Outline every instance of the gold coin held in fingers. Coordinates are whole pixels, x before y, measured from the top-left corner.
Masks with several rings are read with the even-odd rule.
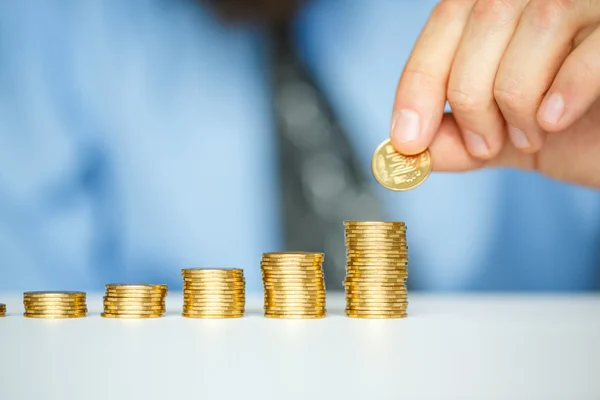
[[[399,153],[393,148],[390,139],[387,139],[377,148],[373,156],[372,163],[372,171],[375,178],[381,185],[388,189],[395,191],[404,191],[413,189],[423,183],[431,172],[432,164],[430,154],[428,150],[413,156],[406,156]]]

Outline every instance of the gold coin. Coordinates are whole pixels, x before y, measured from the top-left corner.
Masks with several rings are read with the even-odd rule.
[[[244,282],[246,278],[242,275],[228,274],[230,275],[208,274],[182,274],[182,278],[185,280],[197,280],[220,281],[237,281]]]
[[[278,307],[268,306],[270,307],[265,306],[265,312],[271,313],[288,314],[322,314],[326,312],[325,306],[313,307],[292,306],[286,307]]]
[[[309,275],[303,274],[263,274],[263,280],[273,282],[314,282],[316,283],[324,281],[324,275],[319,276]]]
[[[347,261],[346,268],[347,272],[356,271],[369,270],[373,270],[378,269],[383,271],[390,270],[401,270],[406,271],[409,265],[410,260],[401,258],[393,259],[378,258],[366,259],[354,259],[354,258]]]
[[[52,307],[84,307],[86,306],[86,302],[31,302],[27,301],[23,303],[25,307],[33,306]]]
[[[245,285],[229,284],[191,284],[187,283],[183,285],[183,290],[188,290],[201,291],[205,290],[220,291],[226,291],[245,292]]]
[[[353,296],[362,296],[377,295],[379,294],[388,296],[403,295],[407,295],[407,288],[400,286],[396,288],[385,288],[383,291],[381,287],[369,287],[365,284],[363,287],[357,286],[350,286],[346,288],[346,294]]]
[[[362,262],[359,264],[351,264],[346,266],[346,274],[375,273],[385,274],[390,273],[401,273],[408,274],[408,261],[399,261],[397,262],[380,262],[376,263]]]
[[[162,314],[118,314],[104,313],[100,313],[101,317],[105,318],[124,319],[140,319],[159,318],[163,316]]]
[[[346,279],[350,279],[350,283],[353,280],[359,280],[365,278],[376,278],[374,279],[389,278],[402,279],[406,280],[408,275],[406,271],[390,271],[386,272],[376,271],[361,271],[359,272],[348,272],[346,275]]]
[[[346,226],[406,226],[405,222],[399,221],[353,221],[347,220],[342,223]]]
[[[383,297],[377,298],[371,298],[367,299],[363,297],[358,298],[346,299],[346,303],[347,307],[354,306],[366,306],[378,308],[386,307],[390,306],[401,306],[405,307],[408,305],[408,301],[407,297],[397,296],[399,297],[387,298]]]
[[[208,298],[244,298],[246,293],[239,291],[241,292],[235,291],[204,291],[184,289],[183,293],[184,297],[201,298],[205,297]]]
[[[167,292],[159,289],[151,288],[146,289],[138,288],[112,287],[108,287],[110,288],[106,288],[106,293],[126,294],[137,295],[135,294],[144,295],[159,295],[166,296]]]
[[[285,314],[265,312],[264,317],[272,319],[319,319],[324,318],[326,317],[326,313],[318,314],[303,314],[305,313],[297,314]]]
[[[387,290],[383,291],[375,289],[361,289],[357,290],[353,288],[348,288],[346,291],[346,297],[361,298],[367,298],[371,296],[385,296],[390,298],[393,297],[395,298],[399,296],[407,296],[408,292],[404,289],[395,289]]]
[[[227,319],[242,318],[244,314],[204,314],[202,313],[198,314],[194,314],[182,313],[182,316],[186,318],[208,319]]]
[[[188,273],[211,274],[232,274],[243,275],[243,269],[237,268],[191,268],[187,269],[182,269],[181,272],[186,274]]]
[[[132,289],[153,290],[157,290],[166,291],[168,288],[166,284],[156,284],[134,283],[112,283],[104,285],[106,289],[112,288],[119,289]]]
[[[300,266],[296,265],[290,266],[280,266],[282,265],[274,266],[261,264],[261,271],[264,273],[275,273],[279,272],[284,273],[303,272],[307,273],[316,274],[322,273],[323,269],[322,265],[314,266]]]
[[[211,314],[215,315],[219,314],[223,315],[224,314],[243,314],[245,310],[242,308],[220,308],[214,307],[196,308],[184,307],[182,310],[183,313],[190,314]]]
[[[302,305],[311,306],[322,305],[326,303],[326,298],[317,299],[319,298],[307,299],[300,299],[302,298],[294,299],[275,299],[271,298],[267,299],[265,297],[264,302],[265,305],[275,305],[275,306],[279,305],[284,306],[301,304]]]
[[[86,311],[87,307],[84,306],[80,307],[56,307],[34,306],[28,306],[30,307],[25,307],[25,310],[29,312],[29,311],[50,312],[73,312]]]
[[[104,309],[104,313],[114,315],[164,315],[165,311],[166,310],[122,310],[108,309]]]
[[[152,304],[148,305],[138,304],[116,303],[108,303],[106,301],[103,305],[105,309],[113,309],[122,310],[129,309],[152,310],[163,310],[167,307],[163,304]]]
[[[355,229],[346,227],[344,231],[344,236],[345,240],[377,240],[381,239],[396,240],[407,240],[407,232],[406,228],[390,228],[380,227]]]
[[[187,292],[199,293],[208,292],[206,293],[239,294],[245,294],[245,287],[241,286],[227,285],[228,286],[200,285],[184,285],[183,290]]]
[[[384,246],[374,244],[370,245],[354,246],[347,248],[346,252],[348,256],[348,254],[357,253],[359,257],[362,254],[372,254],[393,255],[399,254],[400,255],[407,255],[409,250],[408,248],[404,248],[399,246]]]
[[[134,298],[119,298],[103,296],[103,303],[126,304],[124,305],[131,304],[139,304],[156,305],[165,304],[165,299],[156,299]]]
[[[400,319],[407,318],[407,314],[405,313],[392,314],[388,315],[384,315],[376,314],[377,315],[366,313],[361,313],[347,312],[346,315],[351,318],[360,319]]]
[[[322,277],[323,273],[322,269],[313,270],[299,269],[262,269],[262,276],[285,276],[294,275],[310,277]]]
[[[190,283],[213,284],[245,284],[245,278],[225,277],[220,278],[212,277],[183,277],[183,283]]]
[[[305,306],[323,304],[326,302],[326,298],[296,298],[280,299],[270,298],[264,297],[264,304],[279,304],[283,306],[290,305],[296,305],[294,304],[303,305],[307,305]]]
[[[80,314],[31,314],[26,312],[22,315],[27,318],[46,319],[65,319],[78,318],[82,318],[86,317],[86,313]]]
[[[46,299],[34,300],[24,299],[23,302],[24,305],[32,304],[51,305],[77,305],[86,304],[86,300],[85,299],[75,300],[70,300]]]
[[[431,157],[428,149],[417,155],[408,156],[398,153],[392,145],[390,139],[387,139],[378,146],[374,153],[372,160],[372,173],[376,180],[383,186],[388,189],[395,191],[405,191],[415,188],[424,182],[430,174],[432,167]]]
[[[386,299],[382,298],[373,300],[371,299],[358,298],[346,299],[346,304],[348,308],[355,307],[370,307],[374,308],[397,307],[407,307],[408,301],[406,297],[400,298],[394,298]]]
[[[157,294],[129,293],[119,293],[107,291],[104,296],[105,297],[119,299],[147,300],[148,301],[159,301],[163,300],[167,297],[161,294]]]
[[[406,230],[393,230],[389,229],[364,230],[351,230],[347,229],[344,233],[345,240],[376,240],[380,239],[401,240],[405,240],[407,236]]]
[[[367,311],[357,310],[347,309],[346,307],[345,311],[347,315],[348,313],[361,314],[382,315],[404,314],[406,314],[406,310],[371,310]]]
[[[391,275],[393,274],[385,275],[365,274],[367,275],[347,275],[344,282],[348,284],[348,286],[357,286],[358,283],[359,287],[361,284],[368,285],[373,282],[377,283],[384,279],[394,279],[398,286],[406,286],[407,276],[401,274]]]
[[[51,294],[43,295],[24,295],[23,301],[42,301],[46,300],[65,301],[86,301],[86,295],[71,295],[55,294]]]
[[[298,291],[296,292],[270,292],[265,294],[264,297],[267,298],[281,299],[286,298],[294,299],[299,298],[322,298],[326,297],[325,291],[319,292],[314,292]]]
[[[371,261],[374,259],[378,259],[392,261],[408,261],[409,254],[407,249],[391,249],[369,248],[358,248],[360,249],[351,248],[346,251],[347,263],[350,264],[355,261],[357,262],[366,261]]]
[[[346,228],[344,235],[344,241],[376,241],[380,240],[397,241],[406,241],[407,237],[407,231],[404,229],[392,229],[380,228],[365,230],[366,229],[357,230],[353,230]]]
[[[324,257],[324,253],[316,252],[310,252],[300,251],[296,252],[294,251],[291,251],[287,252],[269,252],[263,253],[263,257],[271,257],[275,258],[286,257],[318,257],[322,258]]]
[[[273,298],[277,299],[284,298],[323,298],[326,296],[325,291],[301,291],[270,291],[264,294],[264,298]]]

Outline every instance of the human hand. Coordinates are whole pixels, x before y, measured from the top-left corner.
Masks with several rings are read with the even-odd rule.
[[[393,111],[391,139],[396,150],[407,155],[419,153],[430,147],[434,171],[465,171],[486,167],[511,167],[538,171],[553,178],[593,187],[600,188],[600,0],[443,0],[433,11],[415,46],[399,82]],[[453,113],[444,115],[446,99]]]

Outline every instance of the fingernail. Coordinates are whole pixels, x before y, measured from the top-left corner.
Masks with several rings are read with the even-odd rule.
[[[531,144],[523,131],[515,127],[509,126],[508,129],[510,138],[515,146],[520,149],[527,149],[531,147]]]
[[[398,142],[405,143],[413,142],[419,139],[421,128],[421,123],[419,115],[415,112],[411,110],[400,110],[394,120],[392,127],[392,134]]]
[[[489,157],[489,148],[484,138],[477,134],[470,132],[465,132],[464,136],[467,148],[471,154],[477,157]]]
[[[563,99],[561,95],[557,93],[553,93],[544,100],[540,108],[539,114],[541,119],[546,122],[552,124],[557,124],[562,117],[565,111],[565,104]]]

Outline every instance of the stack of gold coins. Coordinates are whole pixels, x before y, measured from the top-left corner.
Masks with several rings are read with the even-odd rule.
[[[166,310],[165,298],[168,292],[167,285],[141,284],[107,284],[104,299],[104,311],[101,316],[107,318],[129,318],[133,319],[142,318],[158,318],[163,316]]]
[[[182,269],[184,302],[182,316],[190,318],[238,318],[243,317],[245,310],[245,280],[242,269],[186,269]]]
[[[54,291],[48,292],[25,292],[23,300],[25,311],[24,316],[30,318],[78,318],[85,317],[87,313],[86,296],[85,292]]]
[[[4,317],[6,313],[6,305],[1,303],[0,304],[0,317]]]
[[[323,253],[297,252],[283,252],[281,253],[264,253],[262,259],[261,266],[264,288],[264,301],[265,317],[274,318],[323,318],[326,314],[325,286],[322,265],[324,258]]]
[[[408,256],[408,249],[406,243],[406,225],[401,222],[358,222],[346,221],[344,225],[347,251],[347,265],[346,278],[344,282],[346,293],[346,314],[351,317],[362,318],[403,318],[407,316],[407,292],[406,287]]]

